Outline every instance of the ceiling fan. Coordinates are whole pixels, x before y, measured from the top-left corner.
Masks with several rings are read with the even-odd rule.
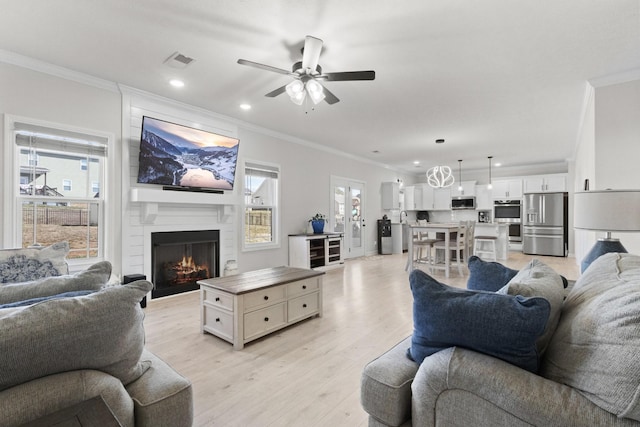
[[[321,39],[307,35],[302,52],[303,56],[302,60],[293,64],[291,71],[242,59],[237,60],[238,64],[245,65],[290,76],[294,78],[292,82],[266,94],[267,97],[275,97],[286,92],[294,103],[301,105],[308,94],[315,104],[324,100],[329,104],[334,104],[340,101],[337,97],[319,82],[370,80],[375,80],[375,71],[355,71],[323,73],[321,67],[318,63],[323,44]]]

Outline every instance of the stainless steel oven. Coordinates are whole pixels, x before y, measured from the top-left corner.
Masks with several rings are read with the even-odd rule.
[[[494,200],[494,221],[500,223],[505,223],[509,225],[509,241],[512,242],[518,243],[522,242],[522,205],[521,200],[518,199],[514,200]]]

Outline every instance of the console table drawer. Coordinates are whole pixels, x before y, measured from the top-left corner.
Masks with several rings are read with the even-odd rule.
[[[276,286],[255,291],[244,295],[244,308],[245,313],[255,308],[268,304],[272,304],[275,302],[281,301],[285,299],[285,293],[286,289],[285,286]]]
[[[244,339],[249,340],[253,338],[267,333],[280,328],[286,324],[286,301],[278,304],[261,309],[244,315]]]
[[[203,312],[204,319],[203,320],[203,329],[215,335],[228,341],[233,342],[233,317],[232,313],[219,309],[208,304],[205,304]]]
[[[203,298],[205,302],[207,302],[215,306],[223,308],[228,310],[233,311],[233,296],[227,293],[211,289],[206,287],[202,287]]]
[[[288,301],[288,319],[290,323],[318,313],[319,309],[319,293],[314,293],[295,298]]]
[[[303,280],[294,282],[287,285],[287,295],[289,298],[314,291],[319,289],[318,278],[310,278]]]

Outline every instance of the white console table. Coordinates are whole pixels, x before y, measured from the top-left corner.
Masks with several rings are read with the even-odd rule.
[[[201,300],[201,327],[202,333],[208,332],[233,344],[235,350],[241,350],[246,343],[292,324],[311,317],[322,315],[322,276],[325,272],[281,266],[248,272],[237,275],[202,280],[197,282],[200,286]]]

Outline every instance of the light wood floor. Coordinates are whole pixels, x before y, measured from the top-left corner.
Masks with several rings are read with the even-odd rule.
[[[310,319],[248,344],[242,351],[233,351],[232,345],[214,336],[200,333],[199,291],[150,301],[145,311],[146,344],[148,348],[192,381],[194,390],[195,426],[332,426],[367,426],[367,417],[360,405],[360,374],[365,364],[412,333],[412,297],[404,269],[407,254],[366,257],[347,261],[344,268],[330,271],[324,276],[324,317]],[[536,257],[569,279],[576,279],[580,273],[574,258]],[[465,287],[467,276],[460,278],[455,268],[450,279],[445,279],[442,271],[433,275],[439,280],[452,286]],[[533,257],[511,252],[505,264],[516,269],[521,268]]]

